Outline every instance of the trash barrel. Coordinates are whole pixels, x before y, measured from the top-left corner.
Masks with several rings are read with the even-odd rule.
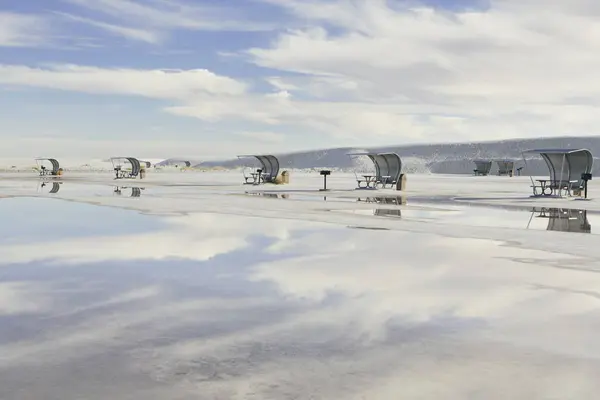
[[[398,191],[405,191],[406,189],[406,182],[407,178],[405,174],[401,174],[397,182],[396,189]]]

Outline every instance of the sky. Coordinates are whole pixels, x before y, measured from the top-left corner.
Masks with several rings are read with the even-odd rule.
[[[246,153],[281,152],[332,147],[352,147],[471,141],[548,136],[599,134],[600,79],[596,79],[600,66],[600,2],[593,0],[65,0],[0,1],[0,157],[74,156],[95,158],[126,155],[162,158],[183,156],[204,159],[227,158]]]

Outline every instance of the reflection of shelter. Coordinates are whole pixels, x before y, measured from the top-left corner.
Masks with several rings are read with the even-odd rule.
[[[486,160],[473,160],[474,164],[475,164],[476,168],[474,171],[474,175],[479,176],[487,176],[489,173],[491,169],[492,165],[492,161]]]
[[[289,198],[289,194],[266,193],[264,193],[266,192],[245,192],[246,195],[258,196],[275,199],[287,199]]]
[[[496,162],[498,166],[498,175],[501,176],[513,176],[514,172],[514,161],[510,160],[496,160]]]
[[[523,152],[523,158],[526,165],[525,154],[537,153],[543,158],[549,170],[549,179],[539,179],[534,181],[533,177],[530,176],[534,196],[547,195],[563,196],[563,194],[572,195],[580,195],[586,184],[584,180],[584,174],[591,176],[591,172],[593,164],[593,157],[590,151],[586,149],[538,149]]]
[[[376,189],[379,185],[384,188],[388,185],[392,187],[397,184],[400,178],[402,167],[401,159],[397,153],[351,153],[347,155],[352,159],[355,157],[366,156],[372,161],[375,168],[375,174],[364,174],[354,171],[358,186],[361,189]]]
[[[61,182],[57,182],[55,181],[53,182],[52,183],[52,187],[48,192],[49,194],[53,194],[57,193],[60,189],[61,185]],[[44,189],[43,188],[49,184],[47,182],[43,182],[40,184],[40,188]]]
[[[401,205],[405,205],[406,203],[406,197],[402,196],[388,197],[367,197],[363,199],[358,197],[357,201],[359,202],[374,203],[378,204]]]
[[[140,197],[141,195],[141,190],[144,190],[144,188],[136,187],[131,187],[131,192],[130,197]],[[118,195],[122,195],[122,191],[123,189],[127,189],[128,187],[123,186],[123,187],[116,186],[113,192],[114,194]]]
[[[135,158],[131,157],[114,157],[109,160],[112,162],[115,173],[115,179],[121,179],[125,178],[134,179],[139,175],[141,170],[141,166],[140,161]],[[129,167],[125,166],[129,163]]]
[[[401,209],[375,209],[374,211],[374,215],[376,216],[393,217],[400,218],[401,216]]]
[[[556,231],[582,233],[591,233],[591,226],[587,218],[587,211],[584,210],[553,208],[542,208],[538,210],[535,207],[532,211],[532,218],[537,213],[536,218],[548,218],[548,223],[547,230],[552,231]]]
[[[59,162],[55,159],[51,158],[38,158],[35,160],[38,167],[40,176],[56,176],[60,175],[62,171],[60,168]],[[47,163],[50,166],[46,166]]]
[[[247,168],[244,168],[243,172],[244,176],[245,184],[253,184],[257,185],[263,183],[274,183],[279,173],[280,166],[279,161],[274,155],[241,155],[237,158],[256,158],[262,167],[253,170],[247,174]]]

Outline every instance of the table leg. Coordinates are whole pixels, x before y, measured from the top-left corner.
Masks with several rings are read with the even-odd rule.
[[[542,191],[543,195],[552,195],[552,193],[553,191],[551,186],[547,186],[546,184],[542,184]],[[546,192],[546,189],[549,189],[549,192]]]

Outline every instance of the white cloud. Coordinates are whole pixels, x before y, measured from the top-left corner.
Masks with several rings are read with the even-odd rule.
[[[47,37],[45,37],[48,33],[50,28],[45,20],[39,16],[6,12],[0,12],[0,47],[33,47],[41,45],[47,42]]]
[[[231,78],[220,76],[205,69],[187,70],[145,70],[122,68],[102,68],[89,66],[69,65],[59,65],[42,68],[37,68],[15,65],[0,65],[0,84],[6,84],[37,87],[42,88],[75,91],[98,94],[110,94],[133,95],[159,99],[191,99],[200,94],[215,94],[232,95],[244,93],[247,85]]]
[[[383,1],[291,1],[268,1],[283,6],[300,20],[308,21],[309,28],[282,33],[269,47],[249,49],[247,53],[254,64],[296,75],[268,77],[267,82],[284,95],[253,96],[234,99],[215,99],[168,108],[168,112],[214,121],[231,118],[248,120],[269,125],[291,125],[332,136],[349,145],[478,140],[574,134],[595,134],[599,126],[596,117],[600,103],[600,85],[594,77],[600,60],[593,50],[594,43],[600,43],[600,36],[596,35],[594,13],[597,8],[593,2],[559,3],[539,14],[536,2],[494,1],[487,10],[463,12],[440,11],[423,6],[392,9]],[[336,26],[338,33],[330,33],[329,26]]]
[[[423,140],[482,138],[482,131],[487,138],[518,136],[554,135],[576,132],[593,133],[598,126],[595,120],[600,99],[600,85],[595,78],[600,59],[594,50],[600,42],[600,31],[596,25],[598,7],[595,1],[555,2],[541,12],[537,1],[492,1],[488,10],[463,12],[439,11],[423,6],[393,9],[383,1],[273,1],[310,24],[309,28],[283,33],[269,48],[255,48],[248,51],[254,63],[265,67],[304,74],[304,84],[298,85],[298,77],[288,82],[276,81],[278,87],[289,86],[302,87],[308,95],[329,96],[341,94],[359,103],[368,100],[393,123],[386,124],[401,138],[410,131]],[[361,126],[351,130],[355,136],[372,134]],[[331,34],[327,26],[335,26],[341,33]],[[347,105],[330,103],[329,107],[341,109]],[[372,125],[370,118],[364,125]]]
[[[67,2],[88,9],[105,14],[107,16],[118,19],[136,26],[151,27],[157,29],[176,29],[218,31],[253,31],[272,30],[275,24],[249,21],[238,8],[225,6],[221,4],[217,6],[213,5],[192,5],[170,0],[148,0],[144,1],[124,0],[64,0]]]
[[[266,79],[267,82],[275,88],[279,90],[284,90],[289,91],[300,90],[300,89],[297,85],[290,83],[286,80],[281,78],[282,77],[271,77]]]
[[[540,10],[538,1],[494,0],[487,9],[464,11],[440,10],[414,3],[394,7],[382,0],[335,1],[260,0],[280,7],[294,19],[289,26],[305,25],[305,29],[291,29],[276,36],[270,44],[249,49],[230,62],[249,62],[268,69],[263,77],[253,76],[258,81],[265,81],[276,91],[272,93],[253,91],[244,83],[203,70],[164,71],[70,66],[57,66],[41,69],[24,66],[5,66],[0,69],[0,83],[96,93],[133,95],[178,101],[163,109],[170,114],[197,118],[207,122],[239,124],[241,131],[324,134],[330,144],[357,146],[549,136],[596,134],[600,125],[596,120],[600,103],[600,84],[594,76],[600,67],[600,57],[595,50],[600,43],[600,31],[596,25],[599,8],[593,0],[553,1]],[[224,8],[194,6],[169,0],[137,1],[97,0],[67,0],[95,14],[89,23],[123,36],[157,44],[172,29],[232,29],[233,21],[244,20],[243,9],[227,15]],[[98,15],[110,18],[110,22],[96,20]],[[247,122],[255,124],[251,130],[243,126]],[[313,143],[311,147],[321,147],[323,143]]]
[[[284,135],[274,132],[263,131],[259,132],[247,131],[237,133],[238,136],[240,136],[261,142],[268,143],[282,143],[284,139]]]
[[[81,17],[66,13],[56,13],[59,15],[69,20],[83,23],[102,29],[112,34],[124,37],[131,40],[135,40],[155,44],[161,43],[162,35],[158,32],[154,32],[150,30],[139,29],[101,22],[86,18]]]

